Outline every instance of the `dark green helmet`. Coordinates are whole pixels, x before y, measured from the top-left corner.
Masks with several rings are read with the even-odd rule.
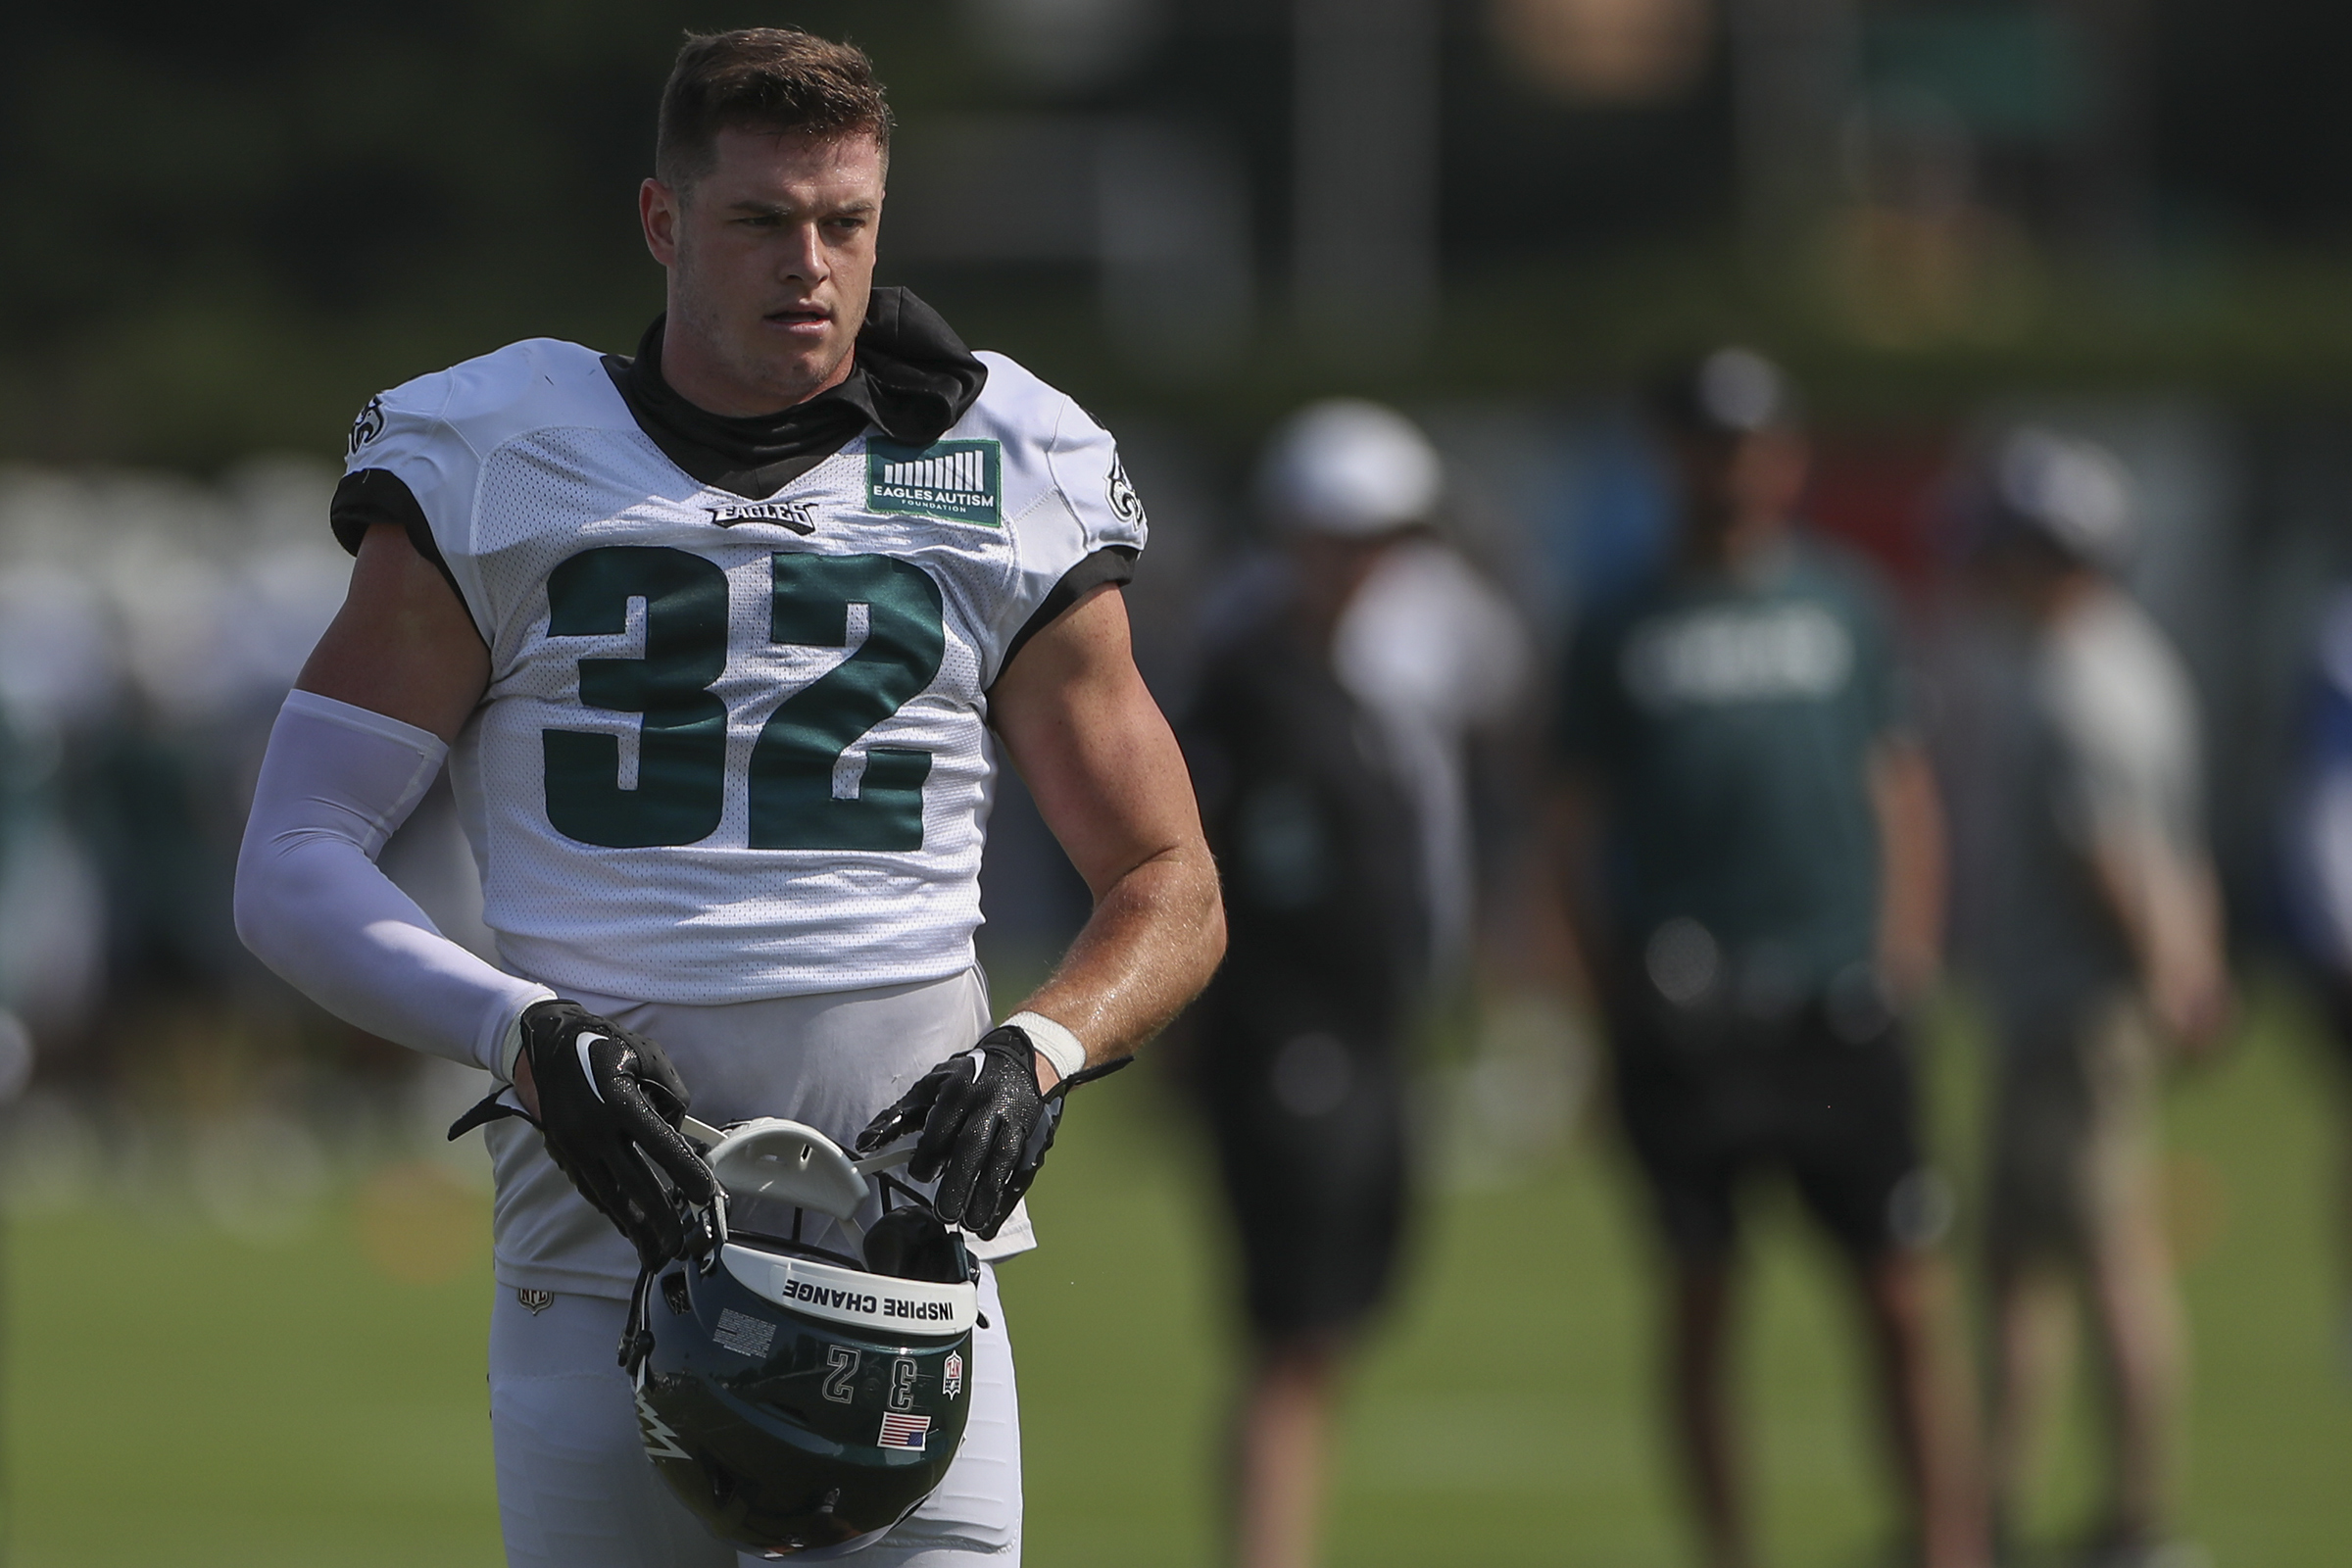
[[[884,1205],[894,1191],[907,1200],[861,1228],[856,1213],[873,1211],[865,1170],[854,1165],[831,1141],[804,1126],[769,1120],[728,1131],[710,1158],[728,1199],[703,1257],[678,1259],[641,1275],[624,1348],[647,1454],[682,1501],[721,1540],[769,1557],[858,1543],[892,1529],[936,1488],[958,1449],[969,1408],[973,1332],[978,1320],[977,1269],[959,1240],[912,1193],[882,1177]],[[831,1216],[862,1247],[862,1259],[802,1244],[803,1208]]]

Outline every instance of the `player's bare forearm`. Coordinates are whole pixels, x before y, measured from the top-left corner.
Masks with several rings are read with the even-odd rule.
[[[1094,912],[1057,970],[1025,1005],[1073,1031],[1095,1064],[1129,1055],[1161,1028],[1204,986],[1225,950],[1222,898],[1180,749],[1132,661],[1123,598],[1105,588],[1066,613],[1031,641],[993,691],[991,720],[1050,826],[1096,898]]]
[[[1215,874],[1204,854],[1197,859],[1174,852],[1130,870],[1097,901],[1093,914],[1051,978],[1022,1005],[1069,1027],[1086,1045],[1091,1064],[1130,1054],[1165,1027],[1205,984],[1225,950],[1223,915]]]

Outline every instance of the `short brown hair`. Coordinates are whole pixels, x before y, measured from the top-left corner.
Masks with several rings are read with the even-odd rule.
[[[712,168],[716,135],[723,128],[752,128],[827,138],[871,135],[887,163],[893,119],[869,58],[860,49],[792,28],[753,27],[712,34],[688,35],[661,98],[655,163],[657,177],[681,192]]]

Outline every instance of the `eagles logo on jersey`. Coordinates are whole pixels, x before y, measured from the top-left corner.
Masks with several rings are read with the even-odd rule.
[[[404,385],[371,402],[356,426],[350,468],[398,478],[491,653],[492,677],[483,705],[451,753],[451,778],[483,872],[486,918],[508,961],[552,985],[662,1002],[719,1003],[946,978],[972,964],[982,827],[993,777],[984,722],[989,688],[1028,636],[1095,582],[1125,581],[1147,528],[1110,438],[1067,398],[1003,357],[985,354],[986,383],[938,441],[911,448],[869,429],[762,499],[718,490],[683,470],[640,424],[599,355],[570,343],[534,339]]]
[[[1105,502],[1112,515],[1139,531],[1147,527],[1146,514],[1140,498],[1129,480],[1122,463],[1114,455],[1106,481]]]
[[[382,396],[370,400],[355,418],[347,437],[347,456],[356,454],[382,433],[385,424]]]

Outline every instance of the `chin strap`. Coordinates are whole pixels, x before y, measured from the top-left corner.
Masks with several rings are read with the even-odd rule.
[[[725,1192],[717,1189],[708,1205],[688,1203],[689,1228],[684,1250],[707,1274],[715,1264],[719,1249],[728,1239]],[[453,1142],[473,1130],[503,1119],[520,1119],[544,1132],[541,1122],[510,1098],[514,1093],[512,1085],[502,1085],[464,1113],[450,1128],[446,1137]],[[682,1118],[680,1131],[686,1138],[706,1150],[724,1137],[720,1131],[690,1116]]]
[[[1109,1075],[1130,1065],[1136,1057],[1130,1055],[1116,1058],[1099,1065],[1085,1068],[1057,1080],[1056,1085],[1043,1095],[1044,1109],[1031,1131],[1024,1152],[1024,1161],[1033,1168],[1041,1164],[1056,1134],[1063,1111],[1063,1102],[1070,1090]]]
[[[723,1187],[714,1186],[709,1204],[686,1203],[690,1229],[684,1246],[687,1253],[707,1275],[717,1265],[720,1249],[728,1242],[727,1195]],[[726,1136],[723,1131],[688,1115],[681,1118],[679,1125],[680,1134],[706,1155]]]
[[[514,1094],[512,1084],[503,1084],[473,1105],[452,1124],[447,1134],[448,1140],[453,1142],[475,1129],[503,1119],[514,1118],[524,1120],[535,1128],[542,1125],[515,1101],[508,1099]]]
[[[1130,1054],[1060,1077],[1053,1090],[1047,1092],[1046,1099],[1053,1100],[1065,1094],[1068,1090],[1103,1078],[1132,1064],[1136,1058]]]
[[[642,1266],[631,1294],[629,1309],[618,1348],[617,1361],[633,1387],[641,1387],[645,1363],[656,1344],[650,1328],[649,1313],[650,1295],[655,1279],[655,1269]]]

